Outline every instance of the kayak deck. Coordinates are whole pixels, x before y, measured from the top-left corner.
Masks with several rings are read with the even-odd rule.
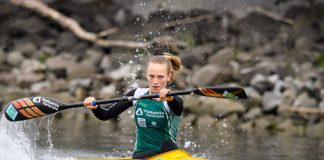
[[[163,153],[146,159],[149,160],[208,160],[203,158],[194,157],[189,153],[183,150],[179,149],[178,149],[176,150],[175,150]],[[78,160],[132,160],[132,158],[131,157],[128,157],[124,158],[81,158]]]

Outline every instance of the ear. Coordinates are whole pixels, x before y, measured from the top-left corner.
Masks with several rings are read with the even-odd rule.
[[[172,78],[172,73],[169,73],[167,79],[168,82],[170,82]]]

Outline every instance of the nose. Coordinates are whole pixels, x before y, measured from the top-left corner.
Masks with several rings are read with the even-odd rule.
[[[156,84],[158,83],[158,79],[157,78],[153,78],[153,83]]]

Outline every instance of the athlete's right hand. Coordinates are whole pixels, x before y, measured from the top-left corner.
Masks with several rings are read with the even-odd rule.
[[[85,106],[90,109],[97,109],[98,106],[96,105],[94,106],[93,107],[92,102],[96,100],[94,97],[87,97],[83,102],[84,106]]]

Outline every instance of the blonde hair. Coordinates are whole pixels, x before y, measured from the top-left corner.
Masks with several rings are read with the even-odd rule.
[[[152,63],[163,64],[167,64],[167,70],[168,74],[171,73],[171,80],[174,80],[174,73],[175,71],[179,71],[182,67],[181,63],[181,59],[178,57],[169,53],[163,53],[163,55],[160,55],[154,56],[150,58],[149,63],[151,62]]]

